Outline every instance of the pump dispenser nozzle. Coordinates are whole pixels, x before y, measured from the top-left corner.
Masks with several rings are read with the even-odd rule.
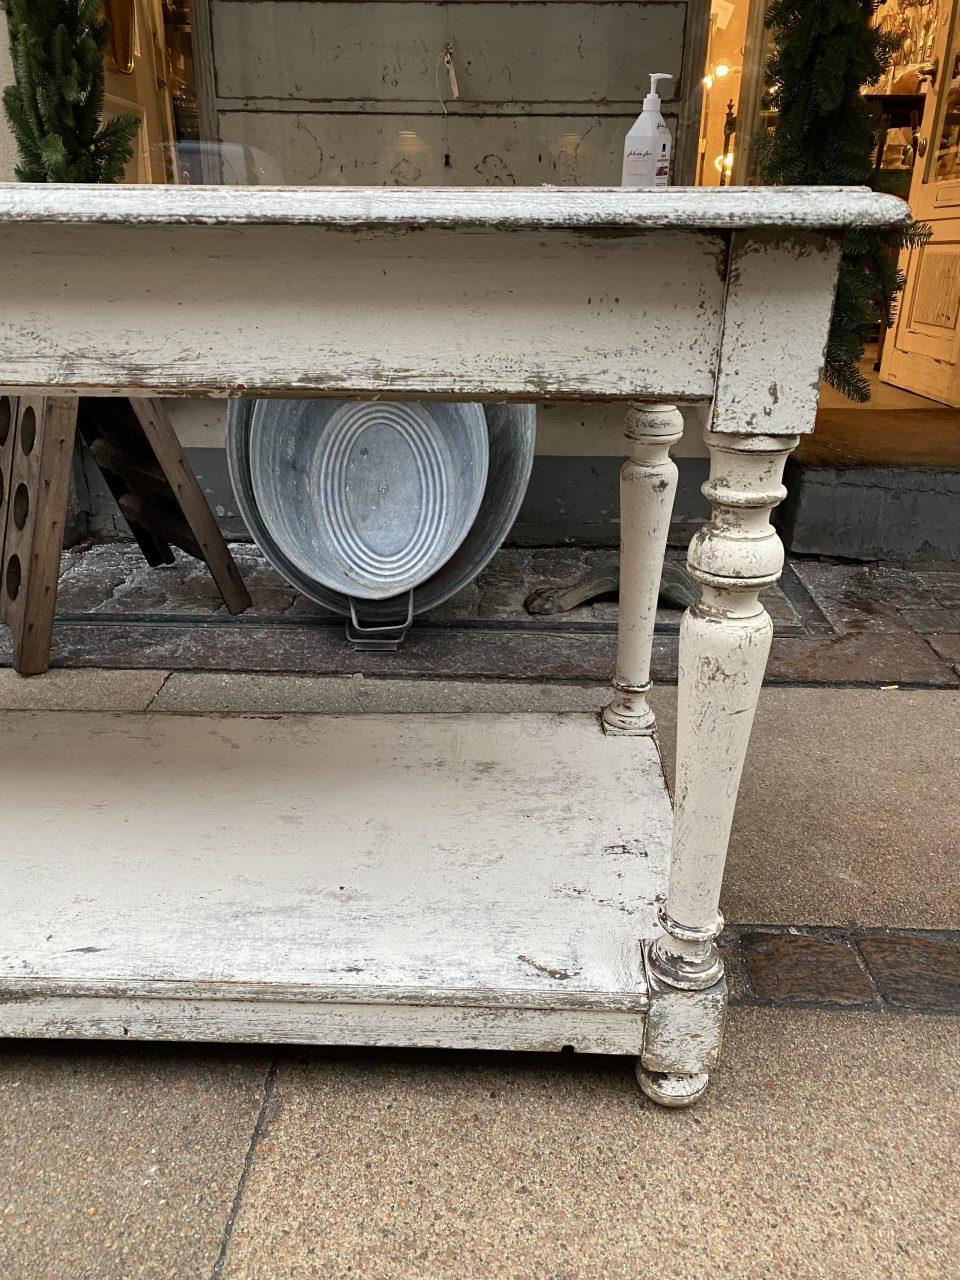
[[[662,99],[658,91],[659,82],[663,80],[671,80],[675,77],[669,73],[651,73],[650,78],[650,93],[645,97],[643,105],[643,110],[658,110]]]

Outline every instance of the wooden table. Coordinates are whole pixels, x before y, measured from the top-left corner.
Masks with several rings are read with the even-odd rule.
[[[622,471],[622,577],[618,660],[612,701],[597,716],[376,716],[217,720],[173,717],[91,717],[106,769],[82,771],[62,718],[50,718],[15,744],[5,741],[0,1030],[6,1034],[557,1049],[637,1055],[640,1085],[657,1102],[685,1106],[701,1095],[719,1050],[725,1002],[718,905],[733,808],[773,628],[757,594],[779,578],[784,553],[770,522],[788,452],[812,426],[843,230],[906,223],[903,203],[859,189],[317,189],[0,186],[0,383],[13,394],[221,395],[624,400],[630,456]],[[681,623],[676,800],[668,800],[647,696],[657,591],[677,474],[669,449],[681,436],[680,402],[710,401],[710,520],[693,538],[688,563],[704,594]]]

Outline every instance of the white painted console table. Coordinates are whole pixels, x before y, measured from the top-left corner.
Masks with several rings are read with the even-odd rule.
[[[622,577],[618,665],[612,702],[598,715],[315,717],[222,720],[92,716],[90,753],[116,763],[99,771],[58,752],[58,724],[4,744],[0,968],[0,1033],[15,1036],[82,1036],[557,1049],[638,1055],[638,1079],[651,1098],[680,1107],[701,1095],[718,1054],[725,1003],[718,904],[731,817],[772,631],[757,593],[778,579],[783,551],[770,523],[787,454],[812,424],[843,229],[905,223],[906,205],[860,189],[507,190],[7,187],[0,187],[0,384],[43,417],[52,399],[85,394],[624,399],[631,455],[622,472]],[[646,697],[659,573],[677,474],[668,452],[682,432],[677,403],[710,400],[710,521],[693,539],[688,563],[704,594],[681,624],[676,799],[671,812]]]

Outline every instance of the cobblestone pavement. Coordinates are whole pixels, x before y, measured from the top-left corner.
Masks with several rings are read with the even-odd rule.
[[[253,607],[237,621],[228,616],[203,565],[181,554],[174,566],[150,570],[131,542],[105,542],[73,548],[63,556],[53,665],[228,670],[286,670],[320,674],[418,675],[519,679],[606,679],[613,665],[617,604],[607,597],[552,618],[531,618],[523,604],[530,591],[583,577],[611,554],[606,550],[574,548],[503,549],[483,574],[444,606],[420,617],[400,654],[357,654],[344,642],[340,620],[298,593],[269,566],[255,545],[240,542],[232,547],[253,599]],[[955,686],[960,674],[960,562],[854,564],[816,559],[791,559],[779,584],[764,595],[776,629],[767,682]],[[660,609],[653,672],[660,681],[675,679],[679,610]],[[0,662],[10,661],[6,635],[0,639]],[[671,547],[669,557],[681,563],[683,551]]]

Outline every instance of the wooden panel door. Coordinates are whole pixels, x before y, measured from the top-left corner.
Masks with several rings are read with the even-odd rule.
[[[676,139],[671,180],[688,183],[693,174],[709,1],[705,0],[447,0],[191,0],[204,136],[222,146],[224,181],[240,183],[510,185],[619,183],[623,138],[642,106],[650,72],[663,71],[674,77],[664,88],[664,116]]]
[[[927,97],[910,195],[911,208],[916,218],[930,224],[933,234],[928,244],[905,251],[901,262],[907,281],[894,331],[885,344],[880,380],[952,406],[960,406],[960,1],[944,4],[933,82]]]

